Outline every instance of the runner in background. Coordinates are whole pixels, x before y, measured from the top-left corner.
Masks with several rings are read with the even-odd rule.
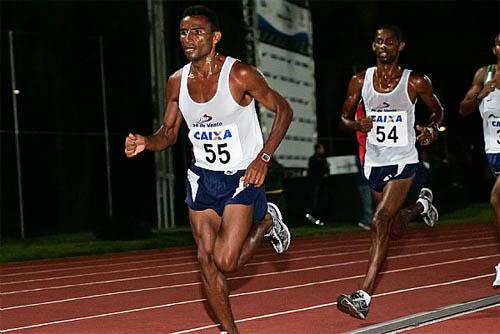
[[[459,113],[464,117],[472,113],[478,109],[483,120],[483,131],[486,156],[488,160],[492,173],[496,180],[490,195],[490,202],[494,212],[498,229],[499,245],[500,248],[500,140],[500,73],[498,69],[500,68],[500,34],[498,34],[494,40],[494,44],[492,51],[496,59],[496,64],[481,67],[475,73],[472,84],[460,104]],[[500,262],[496,267],[496,277],[492,285],[496,287],[500,286]]]
[[[346,128],[360,131],[367,134],[363,170],[370,186],[377,206],[372,222],[372,243],[370,248],[367,272],[360,289],[349,295],[340,295],[337,299],[337,307],[343,312],[360,319],[365,319],[368,314],[378,275],[386,259],[390,238],[400,236],[403,227],[409,216],[423,215],[425,223],[433,227],[438,218],[437,211],[432,204],[433,194],[428,188],[422,188],[417,205],[401,210],[412,184],[419,187],[426,181],[421,172],[423,167],[418,158],[418,154],[415,144],[418,140],[420,145],[429,145],[437,139],[439,125],[443,117],[443,108],[434,93],[430,79],[426,76],[399,67],[399,54],[406,47],[400,29],[393,25],[384,25],[377,28],[372,46],[377,62],[376,66],[356,74],[352,78],[348,86],[347,97],[342,107],[341,124]],[[431,111],[427,126],[415,125],[415,104],[418,96]],[[355,119],[354,115],[360,99],[364,103],[365,117]]]

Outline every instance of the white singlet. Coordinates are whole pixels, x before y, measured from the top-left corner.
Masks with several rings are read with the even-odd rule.
[[[373,128],[368,133],[366,145],[365,164],[366,167],[376,167],[392,165],[403,165],[418,162],[418,154],[415,145],[416,137],[414,128],[415,118],[415,104],[411,102],[408,92],[408,81],[411,71],[405,69],[397,86],[390,93],[379,93],[374,89],[373,80],[376,67],[371,67],[366,70],[364,82],[362,89],[362,97],[365,107],[367,117],[372,117],[373,121]]]
[[[215,171],[244,170],[257,156],[263,146],[262,134],[255,107],[255,99],[248,106],[241,106],[236,102],[231,94],[229,86],[229,77],[232,66],[237,60],[230,57],[226,57],[219,76],[216,93],[210,100],[204,103],[197,103],[190,97],[187,84],[191,63],[187,64],[183,67],[179,99],[179,108],[189,128],[189,138],[193,146],[195,165],[207,169]]]
[[[485,153],[490,154],[500,153],[500,91],[497,87],[495,90],[490,93],[485,97],[484,97],[479,105],[480,114],[483,120],[483,130],[485,146]]]

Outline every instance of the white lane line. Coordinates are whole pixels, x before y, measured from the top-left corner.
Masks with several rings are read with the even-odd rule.
[[[190,252],[194,254],[172,258],[169,253],[156,253],[149,255],[141,255],[117,258],[115,259],[111,258],[95,260],[83,261],[77,263],[98,262],[108,262],[112,261],[111,263],[97,264],[83,266],[71,267],[66,266],[63,268],[29,271],[5,274],[0,274],[0,278],[13,277],[23,275],[31,275],[45,273],[66,271],[75,270],[92,269],[106,267],[145,263],[172,261],[177,261],[183,259],[195,259],[195,253],[191,248]],[[352,240],[343,244],[341,240],[337,240],[325,239],[328,240],[320,243],[324,245],[335,244],[338,248],[347,247],[353,244]],[[470,237],[470,232],[468,233],[453,234],[443,235],[445,239],[451,238],[455,239],[464,234]],[[424,237],[412,238],[405,238],[404,241],[406,244],[409,242],[421,240],[428,240],[428,236],[422,236]],[[294,249],[289,251],[288,254],[300,253],[301,252],[306,251],[311,247],[304,247],[304,249],[294,247]],[[257,254],[253,257],[263,257],[275,254],[272,251],[261,254]],[[356,243],[363,242],[370,242],[370,238],[364,237],[356,239]],[[475,231],[474,235],[491,234],[491,232],[485,231]],[[130,261],[130,259],[134,259],[136,258],[150,258],[146,260]],[[116,260],[121,261],[123,258],[129,261],[117,262]],[[159,257],[163,257],[159,259],[150,259],[152,257]],[[315,245],[319,242],[311,242],[310,245]],[[302,243],[298,246],[303,246],[306,244]],[[70,265],[76,264],[75,262],[71,262]],[[58,265],[65,265],[62,263]],[[0,270],[2,269],[0,265]]]
[[[129,260],[134,259],[169,256],[169,257],[191,253],[193,255],[187,256],[181,256],[181,258],[192,258],[195,254],[194,246],[187,246],[185,247],[178,247],[174,250],[165,248],[153,250],[140,250],[132,251],[125,255],[127,253],[116,253],[97,255],[101,258],[88,259],[89,256],[76,256],[62,260],[58,259],[50,259],[29,261],[36,263],[28,264],[24,262],[0,264],[0,277],[4,277],[21,274],[26,274],[21,272],[20,273],[2,274],[2,272],[10,270],[22,270],[30,268],[45,268],[49,267],[65,266],[65,268],[52,269],[56,271],[61,270],[72,270],[73,268],[66,269],[68,265],[83,264],[89,263],[93,266],[101,266],[97,263],[106,262],[112,262],[109,264],[105,264],[102,266],[110,265],[115,265],[120,260],[128,260],[120,264],[129,263]],[[300,243],[295,243],[295,245],[306,246],[327,240],[343,241],[336,238],[342,235],[337,234],[330,237],[312,237],[300,239]],[[414,240],[413,236],[422,234],[420,230],[412,230],[408,231],[406,240]],[[457,233],[470,235],[470,228],[454,228],[452,232]],[[474,234],[492,232],[492,230],[484,227],[474,230]],[[451,234],[447,233],[439,235],[449,236]],[[52,271],[50,270],[42,270],[40,272]],[[442,232],[440,229],[438,232]]]
[[[152,288],[147,288],[121,291],[103,294],[79,297],[37,303],[0,308],[3,311],[30,307],[34,307],[52,304],[68,302],[79,300],[97,298],[109,296],[149,291],[157,289],[167,289],[197,285],[201,285],[201,282],[192,282],[190,283],[178,284]],[[334,264],[323,266],[304,268],[278,272],[274,272],[252,275],[229,278],[228,280],[233,280],[266,276],[270,275],[283,274],[321,269],[367,262],[367,260],[362,260],[358,261],[352,261],[338,264]],[[425,268],[444,265],[470,261],[475,260],[479,260],[497,256],[497,254],[485,256],[454,260],[443,262],[397,269],[382,272],[379,274],[387,274]],[[263,292],[269,292],[298,287],[304,287],[312,285],[323,284],[352,279],[357,278],[364,277],[364,274],[343,278],[339,278],[317,282],[306,283],[290,286],[261,290]],[[257,292],[254,291],[250,292],[244,292],[231,295],[232,296],[240,296],[250,294],[254,294]],[[410,254],[412,255],[399,256],[397,257],[416,256],[421,254]],[[429,252],[424,252],[425,254],[429,254]]]
[[[10,295],[20,293],[24,293],[48,290],[67,288],[101,284],[108,284],[121,282],[155,278],[197,273],[199,272],[199,269],[194,269],[192,270],[161,274],[129,277],[109,280],[93,281],[89,282],[63,285],[44,287],[28,289],[8,291],[9,292],[0,292],[0,295]],[[391,256],[387,259],[424,254],[431,254],[443,252],[447,252],[453,250],[458,250],[478,248],[496,246],[496,243],[492,244],[486,244],[480,245],[439,250],[435,250],[422,253],[412,253],[400,255],[397,257]],[[307,260],[324,257],[331,257],[367,253],[366,249],[361,251],[347,252],[332,254],[324,254],[307,257],[298,258],[298,260]],[[286,259],[264,262],[249,263],[245,266],[269,264],[274,264],[293,261],[297,259]],[[474,240],[472,239],[460,240],[461,244],[463,242]],[[422,244],[417,247],[423,247],[430,244]],[[247,277],[257,277],[255,276],[244,276]],[[279,271],[274,273],[280,273]],[[447,244],[451,242],[446,242]]]
[[[81,283],[38,288],[18,290],[6,292],[0,292],[0,295],[9,295],[21,293],[39,292],[40,291],[77,287],[102,284],[106,284],[155,278],[188,274],[199,273],[199,269],[194,270],[162,274],[139,276],[117,279],[100,281],[96,281]],[[478,248],[491,247],[496,247],[497,243],[495,243],[481,245],[453,248],[423,252],[404,254],[396,256],[390,256],[386,258],[391,259],[415,256],[456,251]],[[307,270],[328,268],[334,266],[338,266],[346,264],[350,264],[367,262],[366,258],[365,260],[355,261],[312,267],[308,267],[300,269],[295,269],[295,272]],[[268,273],[255,274],[246,276],[230,277],[227,280],[265,276],[275,274],[289,273],[291,270],[286,271],[276,271]],[[346,255],[364,253],[368,251],[358,251],[354,252],[347,252],[330,255],[333,256]],[[265,264],[269,263],[273,264],[290,261],[286,259],[276,261],[256,263],[257,264]],[[324,254],[307,258],[307,256],[301,259],[310,259],[316,257],[324,257]]]
[[[177,267],[192,265],[196,265],[199,263],[196,261],[191,262],[186,262],[177,264],[159,265],[155,266],[139,267],[127,269],[114,270],[108,271],[98,272],[94,272],[82,274],[70,275],[51,277],[40,278],[34,279],[25,280],[13,281],[2,283],[0,285],[1,286],[29,283],[38,282],[60,280],[74,278],[90,277],[93,276],[114,274],[132,272],[137,271],[152,270]]]
[[[466,282],[473,280],[486,278],[487,277],[494,276],[494,274],[485,274],[487,275],[482,275],[463,279],[440,283],[421,286],[405,289],[396,290],[374,295],[371,297],[379,297],[396,294],[419,290],[444,286]],[[296,309],[257,316],[237,320],[234,322],[239,323],[267,318],[294,313],[307,311],[320,308],[333,306],[337,304],[337,302],[330,302],[332,303],[327,303]],[[182,334],[194,332],[219,326],[219,324],[213,324],[179,331],[171,333],[169,334]]]
[[[182,266],[187,265],[197,265],[196,261],[192,262],[188,262],[156,266],[141,267],[110,271],[104,271],[73,275],[51,277],[14,281],[0,283],[0,286],[3,286],[19,284],[66,279],[82,277],[86,277],[110,274],[124,273],[127,272],[150,270],[155,270],[159,268],[165,268]],[[478,241],[483,241],[491,239],[496,239],[496,237],[485,237],[483,238],[475,238],[456,240],[441,242],[434,242],[394,247],[390,247],[389,250],[402,249],[408,249],[412,247],[420,247],[442,245],[448,244]],[[248,266],[267,264],[272,264],[282,262],[287,262],[315,258],[323,256],[329,256],[348,255],[359,253],[363,251],[355,251],[351,252],[348,252],[315,256],[293,258],[289,258],[281,260],[258,262],[251,262],[245,265]],[[336,249],[357,248],[361,245],[358,242],[356,245],[344,246],[323,247],[301,251],[301,253],[314,253],[326,251],[330,251]],[[165,275],[174,275],[177,273],[170,273]],[[186,273],[186,271],[178,272],[180,274]],[[191,271],[187,271],[187,273],[191,273]],[[370,244],[367,243],[365,246]]]
[[[136,264],[140,264],[160,262],[175,262],[180,259],[195,259],[196,257],[193,253],[193,255],[174,258],[167,258],[144,260],[137,261],[119,262],[103,264],[74,267],[70,267],[54,269],[46,270],[13,273],[9,274],[0,275],[0,278],[20,276],[23,275],[28,275],[43,274],[55,272],[90,269],[110,267]],[[179,265],[177,264],[171,264],[174,265]]]
[[[388,332],[385,334],[395,334],[404,332],[423,327],[444,321],[474,313],[486,310],[491,308],[500,307],[500,304],[495,304],[475,309],[465,312],[463,312],[445,317],[430,321],[422,323],[412,327],[409,327],[402,329],[394,331]]]
[[[171,258],[172,256],[181,255],[180,257],[195,256],[196,252],[193,246],[186,246],[184,250],[176,252],[169,252],[169,249],[163,249],[159,248],[148,253],[142,254],[134,254],[136,251],[125,252],[121,253],[113,253],[98,255],[101,258],[96,258],[90,259],[85,255],[67,258],[59,258],[40,260],[48,263],[40,263],[27,265],[23,262],[18,262],[18,265],[8,264],[8,263],[0,265],[0,272],[4,272],[14,270],[20,270],[41,268],[40,272],[55,270],[65,270],[66,267],[62,268],[48,269],[41,269],[46,268],[57,267],[71,265],[79,265],[90,264],[87,266],[96,266],[107,265],[98,263],[107,262],[111,265],[114,265],[117,261],[124,260],[122,264],[130,263],[127,261],[144,258],[161,257],[167,257]],[[0,274],[0,277],[13,275],[24,274],[22,271],[18,273],[4,274]],[[190,253],[192,255],[182,255]],[[123,256],[114,256],[118,254]]]
[[[205,301],[205,299],[196,299],[194,300],[190,300],[166,304],[145,307],[108,313],[100,314],[89,316],[73,318],[42,323],[12,328],[4,329],[3,332],[9,332],[42,327],[64,323],[100,318],[137,312],[168,307],[188,304]],[[377,297],[405,292],[435,287],[460,283],[492,276],[495,274],[487,274],[478,276],[446,282],[416,287],[392,291],[372,296]],[[269,292],[297,288],[314,285],[362,277],[364,274],[350,277],[319,282],[310,283],[303,285],[298,285],[287,287],[272,289],[251,292],[232,295],[229,297],[235,297],[252,294],[257,294],[264,293],[261,291]],[[335,302],[304,308],[269,314],[238,320],[235,322],[242,322],[270,317],[280,315],[299,312],[316,308],[335,305],[337,303]],[[190,329],[179,332],[171,333],[172,334],[178,334],[196,331],[217,326],[217,324]]]

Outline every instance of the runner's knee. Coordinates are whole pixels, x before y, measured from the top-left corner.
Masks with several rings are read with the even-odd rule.
[[[375,234],[380,235],[388,235],[389,231],[390,221],[390,215],[384,210],[381,210],[377,211],[373,218],[372,225],[372,230]]]
[[[232,248],[228,241],[216,244],[214,251],[214,260],[215,264],[220,271],[226,273],[236,271],[238,268],[238,264],[239,252],[235,251],[233,246]]]
[[[214,258],[212,252],[207,251],[201,248],[198,249],[197,258],[199,263],[202,268],[207,268],[214,265]]]
[[[491,204],[493,208],[498,209],[500,208],[500,193],[494,189],[492,190],[490,197],[490,204]]]
[[[229,252],[217,252],[214,256],[214,260],[215,264],[219,269],[222,272],[233,272],[237,270],[238,268],[238,257],[234,255]]]

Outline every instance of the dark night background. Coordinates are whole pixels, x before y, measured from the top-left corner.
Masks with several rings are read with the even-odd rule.
[[[0,2],[1,34],[0,197],[1,235],[18,236],[18,194],[14,143],[8,30],[13,31],[17,87],[21,92],[18,103],[25,217],[27,235],[88,230],[107,224],[106,178],[98,36],[103,38],[107,104],[110,135],[113,200],[113,212],[155,225],[156,210],[153,156],[150,152],[129,161],[123,154],[123,139],[130,132],[151,133],[154,112],[151,101],[147,1],[4,1]],[[445,121],[448,131],[443,134],[435,147],[426,153],[435,171],[433,176],[436,189],[447,198],[450,209],[472,201],[487,201],[491,179],[485,163],[479,113],[462,120],[458,115],[458,105],[470,85],[474,73],[479,67],[495,61],[491,51],[494,38],[499,31],[499,1],[310,1],[312,15],[319,141],[325,144],[329,155],[355,154],[353,136],[338,130],[339,112],[348,82],[353,73],[374,64],[371,43],[376,24],[395,23],[402,28],[407,44],[400,61],[403,66],[428,75],[445,109]],[[206,4],[217,11],[222,25],[223,38],[219,51],[245,60],[243,15],[241,1],[164,1],[168,75],[185,63],[178,41],[178,24],[184,7],[193,4]],[[184,176],[187,160],[185,133],[174,148],[176,166],[177,222],[183,225],[187,220],[184,205]],[[426,117],[425,109],[417,108],[417,112]],[[293,188],[299,181],[293,180],[289,187]],[[333,187],[330,192],[341,192]]]

